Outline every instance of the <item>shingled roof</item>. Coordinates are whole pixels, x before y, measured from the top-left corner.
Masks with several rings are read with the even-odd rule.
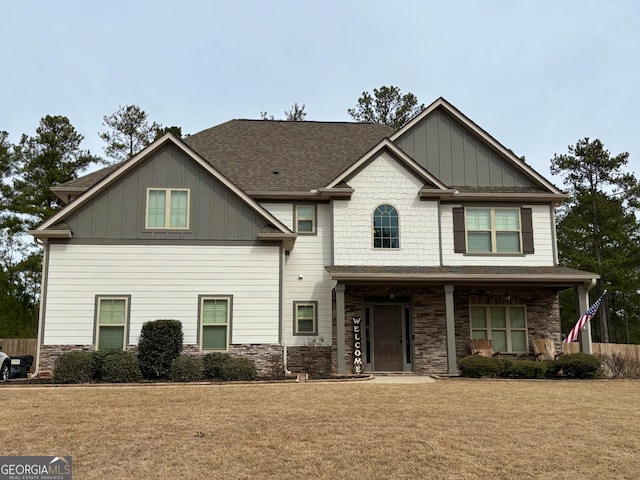
[[[305,121],[301,122],[251,120],[233,120],[185,138],[185,142],[223,174],[248,193],[267,192],[304,192],[323,187],[385,137],[392,135],[395,131],[389,127],[372,123],[322,122]]]
[[[272,192],[300,193],[322,188],[384,138],[393,134],[395,130],[383,125],[372,123],[326,122],[306,121],[302,122],[255,120],[232,120],[184,138],[185,143],[235,184],[247,193]],[[76,194],[89,189],[122,164],[116,164],[54,187],[54,192]]]

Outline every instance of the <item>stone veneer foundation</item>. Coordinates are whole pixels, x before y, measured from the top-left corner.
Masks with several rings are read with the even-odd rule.
[[[254,361],[258,372],[258,376],[271,376],[278,363],[282,364],[282,357],[283,347],[278,344],[232,344],[228,353],[239,356],[246,357]],[[40,350],[40,360],[39,377],[47,378],[52,375],[56,359],[62,354],[71,351],[94,351],[93,345],[43,345]],[[188,344],[183,346],[182,353],[197,356],[205,355],[199,349],[197,345]],[[127,346],[127,351],[133,353],[137,353],[137,345]]]

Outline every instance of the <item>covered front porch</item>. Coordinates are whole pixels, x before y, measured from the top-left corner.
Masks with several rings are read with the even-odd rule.
[[[558,291],[568,288],[577,288],[582,310],[587,308],[588,289],[597,275],[559,267],[344,267],[326,267],[335,282],[333,301],[333,367],[338,373],[383,372],[412,372],[416,374],[457,374],[457,360],[469,354],[470,338],[492,338],[503,354],[528,355],[534,338],[552,338],[559,349],[561,340]]]

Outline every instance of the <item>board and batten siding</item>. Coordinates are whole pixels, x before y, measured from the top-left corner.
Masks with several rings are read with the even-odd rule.
[[[183,323],[184,345],[197,343],[199,295],[229,295],[233,297],[231,342],[235,344],[260,344],[279,343],[279,284],[280,257],[279,246],[126,245],[98,245],[51,243],[49,259],[44,345],[70,344],[77,345],[92,345],[94,336],[94,312],[96,295],[131,295],[129,344],[136,345],[143,322],[159,319],[176,319]]]
[[[152,154],[145,161],[109,186],[87,205],[65,220],[73,232],[76,239],[116,239],[147,240],[151,239],[190,240],[255,240],[259,231],[268,223],[235,194],[176,147],[169,145]],[[146,196],[147,188],[188,188],[190,193],[189,228],[184,230],[145,230]]]
[[[532,216],[533,238],[534,253],[523,255],[478,255],[459,253],[454,253],[453,209],[461,205],[443,204],[441,210],[442,245],[443,255],[443,266],[482,266],[486,265],[503,266],[517,265],[522,266],[553,266],[555,262],[554,238],[553,234],[554,228],[550,205],[523,205],[523,207],[531,208]]]
[[[398,146],[436,177],[449,186],[488,187],[536,187],[537,185],[521,173],[505,159],[492,150],[474,133],[442,110],[437,109],[395,141]]]
[[[294,335],[293,331],[294,317],[293,306],[294,302],[317,302],[318,307],[318,335],[322,337],[325,345],[331,344],[332,334],[332,318],[331,285],[330,278],[324,267],[331,264],[331,216],[329,204],[316,204],[316,235],[298,235],[294,248],[285,258],[285,263],[283,275],[283,342],[290,346],[300,346],[305,344],[311,337]],[[265,203],[261,205],[293,231],[294,205],[290,203]]]
[[[419,191],[425,184],[385,151],[376,158],[347,183],[355,190],[350,200],[335,200],[333,217],[334,231],[334,265],[393,266],[401,265],[424,266],[434,266],[440,264],[439,247],[438,205],[436,201],[420,201]],[[373,249],[373,213],[378,205],[389,204],[396,208],[399,218],[400,249]]]

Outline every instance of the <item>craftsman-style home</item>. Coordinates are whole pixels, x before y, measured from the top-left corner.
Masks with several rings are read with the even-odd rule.
[[[291,371],[300,369],[301,353],[313,345],[335,372],[372,371],[455,374],[457,359],[469,354],[470,339],[491,339],[494,350],[505,354],[528,355],[534,338],[551,338],[560,345],[559,290],[570,288],[585,289],[598,275],[558,266],[554,208],[566,198],[555,186],[441,97],[398,131],[378,124],[359,123],[232,120],[181,140],[168,133],[128,161],[100,170],[52,189],[67,205],[31,232],[45,247],[38,359],[40,372],[50,372],[56,355],[71,349],[135,348],[143,322],[167,317],[182,321],[186,352],[224,351],[252,357],[263,372],[279,357]]]

